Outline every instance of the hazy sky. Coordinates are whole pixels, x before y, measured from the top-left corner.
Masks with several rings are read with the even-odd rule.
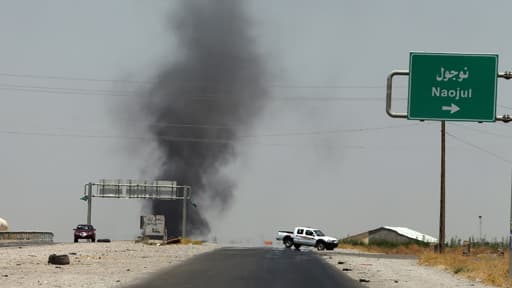
[[[212,223],[212,235],[223,241],[232,240],[254,242],[273,238],[277,230],[303,224],[318,227],[335,236],[344,236],[383,226],[403,226],[438,237],[440,169],[440,123],[390,119],[385,113],[385,79],[392,69],[408,69],[409,51],[499,53],[499,71],[512,69],[512,44],[506,24],[512,4],[508,1],[358,1],[252,0],[246,1],[258,49],[267,63],[271,99],[252,131],[248,131],[237,146],[238,158],[222,171],[237,181],[232,208],[221,215],[214,211],[206,212]],[[157,174],[158,154],[150,140],[130,140],[125,136],[144,136],[143,125],[128,115],[148,84],[163,67],[177,57],[176,46],[169,24],[175,1],[78,1],[56,0],[40,1],[0,0],[0,32],[2,36],[0,54],[0,179],[2,184],[0,216],[9,222],[12,230],[33,230],[54,231],[56,241],[72,241],[72,227],[86,219],[86,203],[79,200],[85,183],[102,179],[149,179]],[[478,236],[478,216],[483,215],[482,233],[488,238],[508,236],[512,156],[507,146],[512,144],[512,124],[494,123],[482,124],[458,122],[447,124],[447,238]],[[141,201],[93,199],[93,221],[101,238],[132,239],[138,234],[138,217],[141,213]],[[498,80],[498,114],[512,113],[512,83]],[[406,112],[406,78],[397,81],[395,111]],[[104,80],[130,80],[124,83]]]

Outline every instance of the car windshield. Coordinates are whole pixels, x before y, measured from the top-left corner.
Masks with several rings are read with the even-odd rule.
[[[90,226],[86,225],[79,225],[78,224],[77,229],[82,230],[90,230],[91,228]]]
[[[325,236],[325,234],[320,230],[314,230],[314,233],[318,236]]]

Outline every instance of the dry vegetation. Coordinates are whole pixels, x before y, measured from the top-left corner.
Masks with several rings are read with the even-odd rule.
[[[443,254],[436,253],[432,248],[413,245],[394,247],[390,247],[343,244],[339,248],[350,249],[354,249],[367,252],[391,254],[397,254],[416,255],[420,264],[439,268],[469,279],[481,282],[485,284],[501,287],[512,287],[512,282],[508,277],[508,249],[502,256],[497,249],[485,246],[483,247],[472,248],[469,256],[463,256],[463,247],[450,248],[446,248],[445,253]]]
[[[463,248],[448,248],[444,254],[436,253],[430,250],[419,255],[419,263],[425,265],[439,267],[472,280],[482,281],[483,283],[501,287],[512,287],[512,282],[508,277],[508,251],[503,255],[499,255],[496,250],[488,247],[473,248],[470,256],[463,256]]]
[[[356,245],[341,243],[337,248],[344,249],[353,249],[366,252],[373,253],[393,254],[408,255],[420,255],[430,249],[416,245],[399,246],[395,247],[390,247],[371,245]]]

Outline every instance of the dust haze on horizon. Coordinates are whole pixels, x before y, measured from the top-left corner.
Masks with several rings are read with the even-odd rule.
[[[56,241],[72,241],[72,227],[85,220],[86,204],[79,200],[85,183],[102,179],[154,179],[186,171],[179,162],[191,159],[162,147],[190,147],[183,141],[165,145],[155,137],[174,133],[183,137],[230,139],[228,146],[204,145],[207,164],[192,176],[206,175],[193,191],[200,221],[208,220],[207,237],[221,242],[256,243],[273,239],[277,230],[306,225],[320,228],[328,234],[340,237],[383,226],[404,226],[438,238],[440,153],[440,124],[433,121],[420,122],[389,118],[385,113],[385,79],[392,69],[408,69],[409,51],[499,53],[499,71],[512,69],[512,45],[506,25],[495,25],[508,17],[512,3],[498,0],[491,5],[473,1],[436,1],[422,2],[399,0],[390,2],[257,0],[237,1],[234,7],[227,1],[153,1],[149,3],[134,0],[92,1],[3,1],[0,5],[0,30],[4,42],[0,58],[0,138],[4,152],[0,154],[0,175],[3,185],[0,216],[9,222],[11,230],[35,230],[54,231]],[[482,216],[482,234],[489,240],[507,238],[509,229],[512,154],[509,149],[512,124],[453,122],[447,123],[447,196],[446,239],[478,237],[478,216]],[[132,239],[138,234],[139,215],[149,212],[146,201],[94,199],[93,220],[101,238]],[[198,80],[222,83],[222,93],[241,101],[230,106],[199,106],[185,101],[160,105],[157,95],[185,94],[183,89],[161,84],[192,79],[199,74]],[[498,80],[498,114],[512,113],[511,83]],[[407,80],[397,80],[395,111],[406,112]],[[200,12],[200,17],[185,17],[183,2],[213,7],[214,13]],[[238,62],[203,55],[221,46],[246,60]],[[202,62],[188,61],[191,54],[227,64],[220,72]],[[161,124],[202,124],[236,129],[181,129]],[[183,25],[211,34],[181,34],[171,28],[180,18]],[[215,187],[226,193],[212,200],[205,191]],[[231,21],[238,10],[245,12],[242,22]],[[219,93],[209,87],[192,93]],[[230,39],[224,29],[241,36]],[[158,100],[148,106],[144,99]],[[216,22],[209,17],[222,14]]]

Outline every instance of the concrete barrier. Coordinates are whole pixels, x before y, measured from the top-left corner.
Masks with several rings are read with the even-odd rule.
[[[51,232],[37,232],[33,231],[11,232],[6,232],[0,231],[0,244],[6,242],[11,242],[34,243],[52,243],[54,234]]]

